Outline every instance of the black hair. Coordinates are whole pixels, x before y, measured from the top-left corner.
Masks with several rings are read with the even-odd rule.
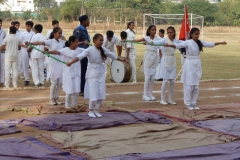
[[[100,53],[103,61],[105,61],[107,58],[107,56],[106,56],[102,47],[100,47]],[[94,35],[93,40],[94,41],[101,37],[103,37],[103,35],[98,33]]]
[[[170,26],[167,28],[167,32],[169,29],[173,30],[174,34],[175,33],[173,38],[175,39],[176,37],[176,31],[174,27]]]
[[[9,32],[13,34],[17,34],[16,33],[17,30],[15,26],[12,26],[9,28]]]
[[[21,24],[17,21],[14,21],[13,24],[14,26],[18,24],[20,25]]]
[[[160,29],[159,32],[163,34],[165,33],[165,30],[164,29]]]
[[[59,27],[54,27],[54,28],[50,35],[49,39],[53,39],[54,38],[54,34],[58,32],[58,31],[62,29]]]
[[[132,21],[128,22],[127,27],[128,30],[130,28],[128,27],[132,24],[135,24],[133,23],[135,22]],[[136,33],[132,30],[132,31],[134,34]]]
[[[120,34],[121,38],[123,39],[127,38],[127,33],[124,31],[123,30]]]
[[[71,43],[76,41],[78,38],[74,36],[70,36],[68,40],[68,41],[65,42],[65,46],[68,47],[70,47]]]
[[[114,33],[113,31],[109,30],[106,32],[107,37],[113,37]]]
[[[147,30],[146,32],[146,36],[150,36],[150,32],[153,27],[157,28],[156,27],[155,25],[150,25]]]
[[[190,39],[192,39],[192,34],[193,34],[198,31],[200,32],[201,31],[197,28],[195,27],[191,29],[190,34]],[[201,41],[200,40],[196,40],[198,41],[196,42],[198,46],[200,51],[203,51],[203,45]]]
[[[41,24],[37,24],[34,26],[34,30],[35,30],[39,33],[41,33],[43,29],[43,26]]]
[[[60,22],[56,20],[53,20],[52,23],[52,25],[58,24]]]
[[[2,19],[0,19],[0,22],[2,22]]]
[[[31,21],[26,21],[25,25],[29,25],[29,26],[33,27],[34,23]]]

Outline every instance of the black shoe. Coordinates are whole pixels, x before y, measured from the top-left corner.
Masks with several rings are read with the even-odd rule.
[[[30,81],[28,80],[26,80],[25,83],[25,85],[30,85]]]
[[[42,87],[44,85],[40,83],[39,85],[38,83],[38,87]]]
[[[80,96],[84,96],[84,92],[80,92],[79,95]]]

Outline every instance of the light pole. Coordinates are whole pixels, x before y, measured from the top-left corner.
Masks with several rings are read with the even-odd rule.
[[[84,13],[84,0],[82,0],[82,4],[81,13],[82,16]]]

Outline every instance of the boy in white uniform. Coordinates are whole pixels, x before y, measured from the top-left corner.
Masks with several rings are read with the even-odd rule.
[[[5,70],[4,64],[5,66],[5,51],[0,51],[0,82],[2,86],[4,83],[4,76],[5,78],[4,74]],[[5,37],[6,37],[6,33],[4,29],[2,27],[2,19],[0,19],[0,45],[2,45],[2,43]]]
[[[24,42],[28,42],[31,41],[32,38],[35,33],[32,30],[32,28],[34,24],[32,21],[28,21],[25,23],[26,27],[26,31],[22,32],[20,35],[20,39],[22,44],[21,47],[21,53],[22,59],[21,57],[22,63],[21,61],[22,65],[24,74],[25,81],[25,85],[29,85],[30,84],[29,75],[29,55],[27,51],[28,46],[24,44],[26,43]]]
[[[133,83],[136,83],[137,82],[136,71],[136,51],[135,47],[133,43],[125,43],[127,44],[126,47],[126,59],[129,60],[130,66],[131,66],[131,70],[133,78]],[[134,22],[129,22],[127,26],[128,29],[126,30],[127,36],[127,40],[134,40],[135,38],[135,32],[133,31],[134,27]]]
[[[58,27],[59,27],[59,21],[55,20],[53,20],[52,23],[53,28]],[[54,29],[50,29],[50,31],[49,29],[46,35],[46,39],[48,40],[49,39],[51,34],[53,30]],[[64,36],[63,32],[62,35],[63,36]]]
[[[21,61],[22,63],[22,58],[21,51],[19,51],[18,58],[18,75],[20,79],[23,79],[23,75],[22,77],[23,71],[23,67]],[[13,24],[13,26],[17,29],[16,34],[17,37],[20,38],[21,30],[19,29],[20,27],[20,23],[18,21],[14,21]]]
[[[116,49],[115,51],[114,46],[115,44],[118,51],[120,49],[118,49],[119,47],[118,38],[114,33],[113,31],[109,30],[106,32],[106,36],[104,36],[104,41],[102,47],[105,47],[106,48],[111,52],[116,54]],[[107,74],[107,70],[109,63],[110,65],[112,60],[108,57],[105,63],[105,68],[106,72],[105,73],[105,77]]]
[[[19,51],[21,47],[21,42],[19,38],[15,35],[16,33],[16,29],[13,25],[9,30],[10,30],[10,35],[6,37],[3,41],[1,48],[0,46],[0,51],[6,50],[5,55],[5,88],[9,88],[10,82],[10,72],[12,71],[13,78],[12,79],[12,83],[14,88],[17,88],[17,83],[18,75],[17,71],[18,63],[18,57]]]
[[[30,48],[29,47],[28,52],[31,52],[32,70],[32,74],[34,85],[35,87],[39,87],[43,86],[44,82],[44,67],[43,69],[44,61],[44,55],[40,52],[34,49]],[[41,34],[43,29],[43,26],[40,24],[38,24],[34,26],[34,29],[36,34],[34,35],[33,36],[30,42],[41,42],[46,40],[46,38]],[[42,51],[43,49],[44,51],[44,45],[37,45],[35,47]]]

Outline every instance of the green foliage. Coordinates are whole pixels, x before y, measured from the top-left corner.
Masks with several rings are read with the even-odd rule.
[[[61,11],[63,21],[64,20],[66,20],[70,22],[71,21],[78,20],[79,16],[81,12],[82,1],[80,0],[67,0],[63,5]]]
[[[11,12],[9,11],[0,11],[0,19],[1,19],[5,21],[11,21],[13,18],[13,16]]]
[[[21,17],[22,17],[23,20],[27,20],[32,18],[32,17],[31,13],[32,15],[31,10],[28,10],[23,12]]]
[[[38,13],[45,9],[46,8],[52,8],[57,7],[57,2],[54,0],[34,0],[34,5],[36,8]]]

